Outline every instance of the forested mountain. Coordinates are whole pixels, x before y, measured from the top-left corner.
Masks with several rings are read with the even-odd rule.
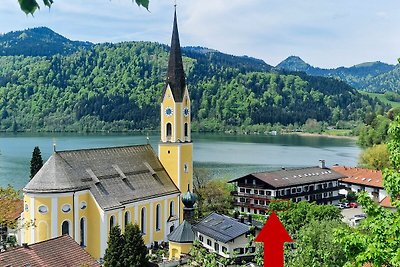
[[[296,56],[290,56],[275,67],[278,69],[282,69],[290,71],[299,71],[304,72],[310,75],[317,76],[333,77],[341,80],[358,89],[371,92],[400,91],[400,65],[392,65],[380,62],[369,62],[356,65],[348,68],[344,67],[341,67],[333,69],[324,69],[312,66],[305,62],[300,58]]]
[[[74,53],[80,49],[92,46],[92,44],[88,42],[72,41],[64,37],[45,27],[39,27],[41,28],[26,29],[28,30],[10,32],[0,36],[0,56],[20,55],[29,56],[52,56],[58,54],[66,55]]]
[[[159,103],[165,81],[169,48],[164,45],[146,42],[125,42],[117,44],[100,44],[81,49],[72,54],[41,57],[21,56],[0,56],[0,130],[17,131],[25,130],[36,131],[105,131],[159,128]],[[280,71],[271,71],[270,66],[260,60],[247,57],[238,57],[224,54],[217,51],[191,47],[184,50],[184,63],[192,101],[192,119],[199,130],[221,130],[225,127],[272,123],[291,124],[302,124],[309,118],[334,123],[340,120],[362,120],[368,112],[382,113],[387,107],[368,97],[360,94],[354,89],[343,82],[329,78],[309,76],[303,73],[292,73]]]

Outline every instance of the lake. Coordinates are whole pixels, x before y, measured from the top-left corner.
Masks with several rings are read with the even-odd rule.
[[[276,169],[283,167],[291,167],[314,166],[318,165],[318,160],[325,159],[328,166],[336,164],[351,166],[357,165],[358,157],[361,151],[354,140],[311,136],[285,135],[270,136],[260,135],[199,134],[192,133],[194,148],[194,167],[208,170],[209,175],[215,178],[234,178],[252,172]],[[43,161],[47,160],[53,151],[53,142],[58,150],[62,150],[142,144],[146,143],[146,137],[142,134],[87,134],[65,133],[40,133],[36,134],[20,133],[16,134],[0,133],[0,187],[9,184],[18,189],[23,188],[29,180],[29,172],[31,155],[34,147],[39,146],[42,153]],[[150,143],[157,152],[158,143],[160,139],[158,135],[150,135]]]

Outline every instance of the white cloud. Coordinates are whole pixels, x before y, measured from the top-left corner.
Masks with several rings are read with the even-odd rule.
[[[341,65],[352,65],[366,61],[378,60],[395,63],[400,54],[400,41],[397,27],[400,23],[400,16],[392,14],[400,14],[400,1],[326,0],[246,0],[178,0],[178,14],[182,45],[205,46],[233,54],[254,56],[274,65],[290,55],[299,55],[311,64],[324,67],[333,67]],[[17,0],[3,0],[0,9],[0,32],[5,32],[38,26],[47,26],[71,39],[89,40],[94,42],[138,40],[145,40],[169,43],[172,25],[173,0],[150,0],[150,12],[133,4],[131,0],[80,0],[56,1],[51,10],[43,8],[33,17],[24,15],[18,8]]]

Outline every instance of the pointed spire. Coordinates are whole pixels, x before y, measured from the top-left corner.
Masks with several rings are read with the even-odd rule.
[[[175,4],[174,20],[172,37],[171,42],[171,47],[168,66],[167,79],[167,85],[169,85],[172,91],[174,98],[176,102],[182,102],[185,88],[186,84],[185,83],[185,75],[183,67],[182,57],[178,31],[176,10],[176,6]]]

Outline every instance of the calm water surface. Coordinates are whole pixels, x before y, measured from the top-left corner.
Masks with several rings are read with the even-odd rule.
[[[253,136],[244,136],[220,134],[193,134],[194,150],[194,163],[197,168],[207,169],[211,176],[221,178],[234,178],[252,172],[275,169],[286,167],[316,166],[319,159],[325,159],[328,166],[335,164],[355,166],[361,149],[351,139],[337,139],[322,137],[303,137],[294,135],[272,136],[257,135]],[[17,188],[23,188],[29,180],[29,170],[31,157],[34,146],[39,146],[42,152],[42,156],[45,162],[53,151],[53,143],[56,143],[57,150],[62,150],[142,144],[146,143],[146,137],[138,134],[68,134],[64,133],[44,134],[10,134],[0,133],[0,186],[12,185]],[[152,135],[149,142],[156,151],[160,136]]]

